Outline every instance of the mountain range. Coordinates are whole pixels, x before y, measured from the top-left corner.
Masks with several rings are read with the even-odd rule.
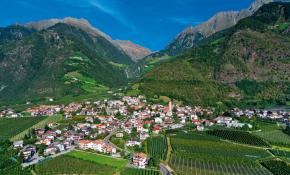
[[[136,60],[141,58],[150,53],[150,51],[140,46],[127,41],[113,40],[110,36],[91,26],[85,19],[64,18],[66,19],[53,19],[30,23],[23,25],[14,25],[0,29],[0,99],[10,101],[13,99],[29,99],[33,97],[37,97],[52,96],[56,97],[68,95],[76,95],[84,93],[93,93],[100,90],[105,90],[109,87],[116,87],[126,84],[127,78],[124,70],[127,65],[133,64]]]
[[[135,91],[146,95],[150,97],[167,96],[189,103],[202,104],[214,104],[219,101],[225,101],[235,102],[243,100],[255,102],[264,101],[282,101],[290,97],[286,94],[290,94],[289,83],[290,71],[290,36],[289,3],[275,2],[271,0],[256,0],[249,8],[236,12],[223,12],[219,13],[204,23],[195,27],[189,27],[182,32],[162,51],[153,53],[148,49],[129,41],[112,39],[109,35],[95,28],[85,19],[66,18],[62,19],[53,19],[14,25],[0,28],[0,101],[9,101],[19,99],[26,100],[35,98],[50,97],[77,96],[83,94],[97,93],[101,91],[105,92],[110,88],[123,86],[128,84],[129,78],[133,78]]]
[[[167,46],[163,52],[168,55],[173,56],[178,54],[181,53],[187,49],[195,46],[199,44],[203,39],[207,38],[217,32],[224,30],[237,24],[240,20],[250,16],[254,14],[259,8],[265,4],[276,1],[277,0],[255,0],[247,9],[243,9],[240,11],[232,11],[220,12],[215,15],[207,21],[197,26],[190,26],[177,35],[175,39]],[[288,0],[284,0],[285,2]]]
[[[264,5],[252,15],[246,18],[242,19],[235,25],[227,29],[223,30],[203,39],[199,45],[188,49],[174,58],[168,60],[164,63],[157,64],[142,76],[140,81],[135,85],[142,93],[152,97],[161,96],[168,96],[175,99],[180,99],[189,103],[199,104],[212,105],[219,101],[230,102],[229,104],[244,101],[256,103],[278,101],[282,103],[289,99],[290,89],[290,11],[290,3],[279,3],[277,2]],[[153,59],[148,59],[151,63]],[[149,63],[147,61],[147,68]]]

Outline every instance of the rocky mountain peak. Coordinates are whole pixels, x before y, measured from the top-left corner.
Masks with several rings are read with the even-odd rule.
[[[100,36],[104,38],[111,43],[120,50],[124,52],[126,54],[134,61],[136,61],[143,58],[152,52],[150,50],[139,45],[137,45],[129,41],[114,40],[107,34],[96,28],[90,24],[87,20],[82,18],[80,19],[69,17],[67,17],[63,19],[52,19],[44,20],[36,22],[31,22],[24,25],[26,27],[38,30],[42,30],[47,29],[59,23],[62,23],[70,25],[81,29],[87,33],[94,37]]]
[[[69,17],[67,17],[63,19],[52,19],[44,20],[36,22],[32,22],[25,24],[26,27],[35,29],[40,30],[47,29],[57,24],[58,23],[62,23],[70,25],[77,27],[94,36],[101,36],[109,40],[111,40],[111,37],[98,29],[92,26],[87,20],[82,18],[80,19]]]
[[[177,37],[167,46],[166,50],[169,54],[174,55],[178,54],[187,49],[196,45],[201,39],[202,38],[206,38],[212,35],[217,32],[224,30],[235,25],[240,20],[252,15],[254,13],[263,5],[271,2],[280,1],[280,0],[256,0],[251,4],[249,8],[245,9],[243,9],[240,11],[230,11],[220,12],[215,15],[207,21],[197,26],[190,26],[177,35]],[[282,0],[282,1],[285,2],[288,0]]]
[[[114,40],[113,42],[117,45],[129,55],[132,59],[132,60],[136,62],[137,61],[152,53],[150,50],[137,44],[135,44],[128,40]]]

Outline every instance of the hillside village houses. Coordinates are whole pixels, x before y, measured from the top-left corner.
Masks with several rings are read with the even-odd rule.
[[[140,153],[136,153],[133,155],[132,162],[133,165],[139,168],[145,168],[148,163],[148,159],[147,155],[141,152]]]
[[[103,140],[80,140],[78,144],[79,148],[83,150],[91,149],[96,151],[99,152],[109,154],[115,154],[117,151],[116,147],[115,147],[109,143]]]
[[[55,123],[48,123],[48,128],[37,128],[34,130],[37,141],[34,145],[44,145],[45,147],[42,155],[47,156],[53,155],[74,149],[89,150],[112,155],[121,150],[117,146],[110,142],[110,138],[104,138],[112,132],[112,137],[123,139],[129,137],[124,143],[125,148],[137,146],[141,147],[143,141],[152,135],[158,135],[163,131],[169,129],[176,129],[184,127],[187,123],[192,123],[196,130],[201,132],[213,125],[221,125],[226,127],[241,128],[247,124],[249,128],[253,127],[249,124],[240,122],[236,119],[242,116],[250,118],[256,115],[262,118],[278,120],[289,122],[290,113],[284,112],[279,112],[260,110],[247,110],[233,109],[231,112],[237,117],[220,116],[212,120],[208,119],[201,119],[201,115],[213,115],[214,109],[210,108],[205,108],[198,106],[185,106],[174,104],[170,101],[167,105],[147,103],[146,98],[142,96],[135,97],[125,96],[120,99],[114,100],[100,100],[91,102],[79,103],[74,102],[67,105],[43,105],[29,108],[24,112],[30,113],[32,117],[45,116],[53,116],[57,114],[63,114],[66,120],[74,121],[68,126],[62,127]],[[143,153],[138,153],[133,156],[132,164],[140,168],[145,168],[148,161],[149,157]],[[12,109],[0,111],[0,116],[5,117],[15,114]],[[14,147],[22,149],[26,146],[20,141],[15,143]]]

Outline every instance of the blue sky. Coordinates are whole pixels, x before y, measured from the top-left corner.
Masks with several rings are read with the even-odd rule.
[[[31,21],[35,21],[52,18],[61,18],[68,17],[85,18],[97,28],[108,34],[115,39],[130,40],[136,43],[144,46],[154,51],[162,49],[181,31],[186,27],[190,25],[196,25],[206,20],[219,11],[238,10],[249,6],[253,0],[2,0],[0,7],[0,26],[5,26],[17,23],[26,23]]]

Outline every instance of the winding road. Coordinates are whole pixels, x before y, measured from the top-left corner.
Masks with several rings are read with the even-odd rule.
[[[161,164],[160,165],[160,169],[163,175],[171,175],[170,171],[169,171],[165,165]]]

